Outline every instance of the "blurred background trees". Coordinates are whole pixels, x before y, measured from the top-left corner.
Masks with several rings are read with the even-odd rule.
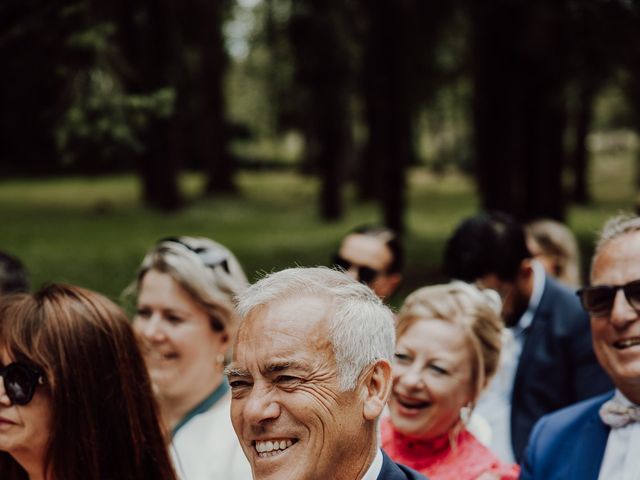
[[[161,210],[179,209],[184,203],[177,178],[183,170],[201,170],[207,177],[202,196],[236,194],[235,173],[240,168],[296,168],[319,178],[318,212],[324,219],[338,219],[344,214],[343,190],[353,184],[362,200],[378,202],[382,221],[399,230],[404,228],[406,169],[422,162],[437,172],[456,167],[475,176],[483,208],[507,210],[523,220],[541,216],[563,219],[568,202],[588,203],[589,134],[604,127],[638,132],[640,125],[640,3],[633,0],[445,0],[324,0],[188,0],[176,3],[164,0],[48,0],[6,0],[0,4],[0,92],[3,108],[0,118],[0,170],[3,175],[98,174],[117,171],[138,171],[144,203]],[[595,108],[606,111],[608,125],[595,125]]]

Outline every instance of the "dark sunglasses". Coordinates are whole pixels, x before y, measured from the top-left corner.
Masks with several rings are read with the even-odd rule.
[[[12,404],[21,405],[27,405],[32,399],[37,385],[43,385],[45,380],[43,372],[37,368],[21,363],[15,362],[4,367],[0,367],[0,375],[3,379],[4,389],[8,397]]]
[[[578,290],[576,293],[580,298],[585,309],[593,317],[604,317],[609,315],[612,309],[618,290],[622,290],[628,303],[635,311],[640,313],[640,280],[635,280],[623,285],[603,285],[586,287]]]
[[[357,269],[357,275],[358,281],[368,284],[374,280],[381,272],[370,267],[355,265],[351,262],[338,255],[333,255],[333,264],[338,267],[346,271],[353,267]]]
[[[168,237],[161,239],[156,243],[159,244],[166,242],[170,242],[179,244],[197,255],[207,267],[214,269],[220,265],[229,275],[230,271],[228,263],[228,259],[219,252],[214,251],[211,249],[203,247],[194,248],[188,244],[182,241],[177,237]]]

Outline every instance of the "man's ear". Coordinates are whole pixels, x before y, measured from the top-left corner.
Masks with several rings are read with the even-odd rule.
[[[391,365],[388,360],[380,359],[371,366],[363,380],[362,389],[362,393],[364,397],[363,412],[364,418],[368,420],[375,420],[380,416],[386,404],[390,394],[392,385]]]

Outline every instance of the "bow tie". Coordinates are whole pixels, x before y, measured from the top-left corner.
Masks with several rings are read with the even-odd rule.
[[[640,406],[634,405],[629,405],[614,397],[603,404],[599,411],[600,417],[605,424],[613,428],[623,427],[633,422],[640,422]]]

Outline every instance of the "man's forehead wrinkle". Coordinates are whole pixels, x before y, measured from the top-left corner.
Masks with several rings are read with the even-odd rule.
[[[272,359],[271,361],[267,362],[264,368],[265,372],[272,373],[282,371],[287,369],[291,369],[308,370],[311,366],[306,362],[295,360],[284,360]]]

